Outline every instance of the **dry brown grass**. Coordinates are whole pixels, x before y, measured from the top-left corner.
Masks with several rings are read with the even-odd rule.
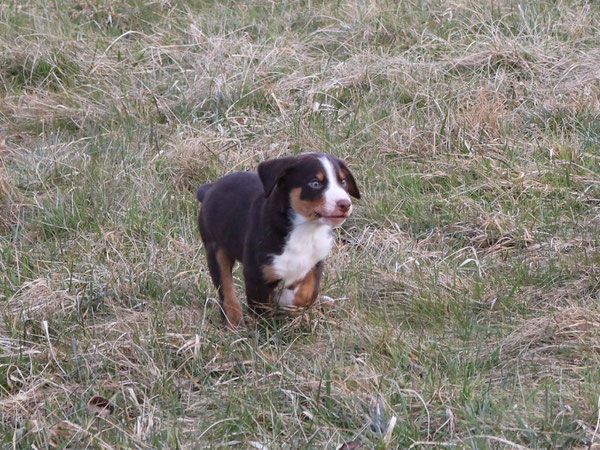
[[[3,159],[2,153],[7,151],[4,138],[0,138],[0,209],[2,209],[2,215],[0,215],[0,230],[5,231],[10,229],[18,222],[19,216],[19,212],[22,208],[24,199],[10,178],[6,174],[7,171],[2,163]]]
[[[65,291],[51,289],[48,285],[47,281],[42,279],[38,279],[23,284],[22,289],[4,303],[4,313],[19,319],[19,321],[36,320],[40,321],[46,319],[48,315],[66,315],[75,308],[77,302],[76,298]]]
[[[590,362],[597,361],[600,356],[600,348],[597,344],[597,338],[600,332],[600,314],[596,311],[585,308],[567,306],[549,312],[540,317],[529,319],[499,343],[498,347],[492,351],[497,351],[501,369],[506,370],[508,365],[519,363],[529,366],[536,376],[541,378],[553,374],[560,377],[564,372],[576,372],[589,368]]]

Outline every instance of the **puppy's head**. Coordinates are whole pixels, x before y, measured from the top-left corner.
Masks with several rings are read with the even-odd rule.
[[[286,196],[289,200],[289,206],[298,214],[307,221],[316,221],[331,226],[340,226],[350,214],[352,210],[352,203],[350,197],[361,198],[353,175],[344,163],[339,159],[330,155],[309,153],[301,155],[275,159],[263,162],[258,167],[258,173],[265,190],[265,197],[269,197],[275,191],[280,195]]]

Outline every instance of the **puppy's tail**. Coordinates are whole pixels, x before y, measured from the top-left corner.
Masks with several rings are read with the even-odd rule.
[[[213,183],[206,183],[208,184],[201,185],[197,190],[197,199],[200,203],[201,202],[203,201],[206,194],[210,189],[213,185]]]
[[[200,203],[201,202],[203,201],[205,197],[207,192],[212,188],[213,184],[214,183],[208,183],[200,186],[197,190],[197,199]]]

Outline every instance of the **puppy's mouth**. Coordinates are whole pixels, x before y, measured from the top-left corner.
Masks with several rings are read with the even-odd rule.
[[[333,227],[337,227],[341,225],[348,218],[350,214],[348,213],[344,214],[326,215],[315,211],[316,218],[321,222]]]
[[[349,217],[349,214],[329,215],[324,215],[318,212],[315,212],[315,214],[317,218],[334,219],[345,219]]]

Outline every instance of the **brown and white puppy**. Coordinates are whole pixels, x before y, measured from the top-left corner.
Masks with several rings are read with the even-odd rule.
[[[223,315],[230,326],[238,326],[243,320],[242,307],[234,291],[232,269],[236,260],[242,262],[248,307],[258,314],[273,300],[286,307],[309,307],[317,298],[324,260],[333,246],[332,227],[340,226],[352,212],[351,197],[361,198],[353,175],[341,160],[330,155],[311,153],[266,161],[258,165],[258,174],[249,172],[237,172],[198,188],[197,198],[203,204],[198,219],[200,233],[205,247],[210,275],[218,291]]]

